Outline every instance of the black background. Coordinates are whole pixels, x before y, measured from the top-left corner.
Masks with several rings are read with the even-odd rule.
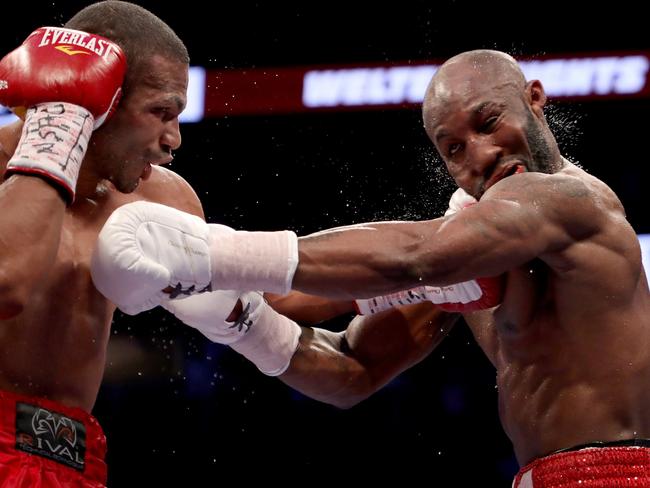
[[[254,475],[291,484],[333,479],[345,483],[347,471],[356,478],[395,475],[405,480],[417,475],[433,486],[508,486],[518,467],[497,416],[495,372],[464,326],[458,326],[433,354],[366,401],[349,410],[340,410],[303,397],[274,378],[267,378],[231,350],[215,345],[156,310],[134,318],[116,314],[105,382],[94,412],[108,435],[109,486],[218,486],[227,470],[244,481]],[[184,141],[171,167],[191,183],[204,203],[208,220],[250,230],[289,228],[303,234],[327,227],[366,220],[434,217],[444,209],[452,187],[437,168],[417,110],[378,111],[212,119],[182,126]],[[460,1],[387,3],[339,1],[281,4],[245,1],[229,4],[189,1],[168,3],[140,2],[172,26],[188,46],[193,64],[216,69],[442,59],[467,49],[496,48],[520,55],[650,49],[645,17],[632,2],[624,1],[599,7],[591,2],[475,2]],[[565,154],[608,183],[618,193],[637,232],[650,232],[650,224],[642,197],[646,160],[648,99],[551,104],[550,115]],[[18,14],[6,18],[0,33],[1,52],[7,52],[39,25],[60,25],[86,2],[47,2],[17,4]],[[325,326],[340,330],[349,316]]]

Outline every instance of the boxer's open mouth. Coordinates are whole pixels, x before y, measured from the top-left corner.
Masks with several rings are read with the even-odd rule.
[[[515,163],[506,165],[502,168],[497,169],[487,182],[484,188],[485,191],[498,182],[505,178],[514,174],[522,173],[526,171],[526,167],[520,163]]]

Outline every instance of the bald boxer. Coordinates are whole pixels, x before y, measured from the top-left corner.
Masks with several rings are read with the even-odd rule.
[[[261,289],[283,293],[289,288],[339,299],[373,298],[423,286],[441,287],[506,274],[502,304],[492,309],[464,314],[477,341],[496,368],[500,417],[522,467],[514,482],[515,487],[650,486],[650,297],[637,236],[627,221],[622,204],[609,187],[563,157],[543,115],[546,97],[541,81],[525,79],[514,58],[501,52],[481,50],[462,53],[448,60],[435,74],[427,89],[423,110],[424,128],[459,187],[479,202],[451,215],[429,221],[369,223],[319,233],[299,239],[289,233],[261,234],[237,232],[213,234],[203,228],[182,255],[153,233],[141,236],[139,266],[126,267],[109,245],[98,247],[103,263],[113,262],[112,279],[151,288],[126,306],[146,309],[165,300],[160,291],[178,297],[209,289]],[[351,328],[342,337],[318,331],[303,331],[281,379],[310,395],[338,405],[350,405],[381,386],[382,372],[405,369],[427,352],[405,326],[381,336]],[[223,329],[223,314],[210,321],[206,306],[199,320],[185,309],[196,297],[170,301],[177,314],[204,327]],[[192,232],[171,214],[168,220],[178,239]],[[228,323],[245,322],[246,310],[237,306]],[[483,445],[467,447],[479,455]],[[398,335],[401,344],[386,344]],[[201,280],[191,272],[200,266]],[[124,249],[133,250],[135,246],[124,241]]]

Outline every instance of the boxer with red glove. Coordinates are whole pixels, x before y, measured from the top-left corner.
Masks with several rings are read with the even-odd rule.
[[[75,30],[55,27],[42,27],[33,32],[22,45],[0,60],[0,102],[25,119],[21,138],[17,148],[6,169],[5,178],[15,174],[37,175],[61,189],[69,204],[73,201],[79,171],[92,131],[102,125],[114,110],[119,100],[126,67],[126,59],[121,49],[114,43],[103,37]]]
[[[114,307],[92,286],[89,270],[90,255],[105,218],[126,200],[143,199],[161,201],[195,213],[200,206],[195,193],[178,174],[153,167],[170,160],[170,152],[181,144],[178,116],[187,98],[189,57],[184,43],[165,22],[149,11],[131,2],[99,1],[79,10],[66,24],[66,28],[44,27],[36,30],[14,52],[0,54],[0,101],[23,119],[0,128],[0,320],[3,331],[0,348],[0,486],[104,488],[107,482],[106,439],[92,412],[104,373]],[[136,191],[140,181],[150,180]],[[125,96],[119,101],[123,85]]]

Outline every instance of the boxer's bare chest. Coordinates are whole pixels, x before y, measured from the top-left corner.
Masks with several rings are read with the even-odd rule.
[[[86,283],[90,275],[90,261],[94,245],[101,227],[91,220],[68,212],[65,217],[61,233],[61,237],[55,265],[51,274],[52,285],[57,287],[67,281],[69,286],[73,286],[80,281]]]
[[[90,212],[69,210],[64,217],[59,244],[54,265],[44,277],[44,281],[30,301],[26,311],[30,321],[40,323],[48,323],[52,326],[61,327],[71,327],[82,324],[90,324],[94,327],[103,328],[103,323],[106,319],[107,302],[97,291],[92,282],[90,271],[90,263],[93,250],[98,235],[104,222],[112,210],[107,207]]]
[[[124,203],[124,197],[113,193],[108,193],[95,200],[78,201],[66,211],[62,225],[59,244],[55,261],[52,267],[44,276],[42,284],[30,299],[24,318],[33,324],[46,324],[68,330],[77,327],[97,330],[97,335],[103,335],[102,331],[110,320],[112,305],[97,291],[92,282],[90,267],[91,258],[97,238],[102,227],[115,208]]]
[[[92,405],[102,374],[110,328],[113,307],[94,287],[90,273],[90,261],[97,236],[105,220],[112,210],[110,206],[91,211],[87,208],[67,210],[62,226],[59,244],[54,264],[43,276],[40,284],[32,294],[23,312],[5,323],[0,338],[0,387],[29,394],[42,395],[83,406]]]

